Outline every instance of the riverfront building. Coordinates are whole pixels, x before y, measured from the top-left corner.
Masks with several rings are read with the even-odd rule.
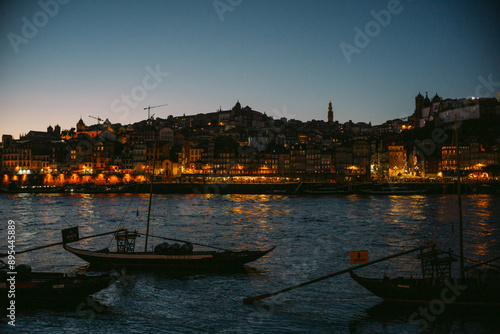
[[[2,183],[23,182],[30,179],[22,175],[37,175],[38,182],[49,184],[60,182],[125,182],[145,180],[155,164],[155,173],[164,180],[207,180],[213,177],[252,182],[280,181],[287,179],[313,180],[330,182],[413,177],[439,177],[453,174],[456,169],[456,157],[454,152],[451,129],[451,118],[457,118],[468,125],[461,130],[469,131],[461,147],[462,170],[475,172],[474,177],[495,177],[495,166],[500,166],[500,108],[496,99],[443,99],[436,94],[432,100],[419,94],[415,99],[415,111],[406,119],[397,119],[373,126],[369,123],[334,122],[332,102],[325,108],[327,121],[315,120],[304,122],[282,117],[275,119],[248,106],[242,107],[239,101],[230,109],[195,115],[151,119],[128,125],[116,124],[98,119],[97,124],[87,126],[80,117],[74,128],[63,130],[58,126],[48,127],[46,132],[31,131],[17,140],[9,135],[3,135],[0,156]]]

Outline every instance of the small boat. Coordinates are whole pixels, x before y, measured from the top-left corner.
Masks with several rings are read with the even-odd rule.
[[[452,255],[451,250],[445,251],[436,250],[434,246],[427,252],[421,251],[419,256],[422,267],[422,278],[368,278],[362,277],[356,274],[351,269],[350,274],[353,279],[369,291],[389,302],[429,303],[433,302],[447,304],[470,305],[500,306],[500,272],[492,268],[498,267],[490,264],[500,259],[499,257],[486,261],[480,262],[468,267],[464,265],[463,225],[461,191],[460,161],[458,141],[458,124],[455,128],[455,135],[457,158],[458,217],[459,221],[460,255],[456,257]],[[460,263],[459,277],[452,278],[451,263],[458,259]],[[492,267],[485,270],[477,269],[487,265]]]
[[[359,276],[351,270],[350,275],[353,279],[369,291],[388,302],[405,303],[415,303],[426,304],[436,301],[442,304],[488,306],[500,306],[500,271],[491,270],[475,270],[470,273],[467,278],[452,278],[450,265],[455,259],[450,252],[439,251],[433,247],[429,252],[422,252],[419,256],[422,262],[422,278],[406,278],[402,277],[392,278],[385,276],[381,278],[367,278]]]
[[[94,268],[138,270],[154,271],[174,275],[195,272],[213,272],[232,271],[243,268],[244,264],[254,261],[272,251],[275,247],[259,250],[249,250],[235,251],[207,245],[159,236],[153,236],[149,234],[150,218],[153,194],[153,186],[156,159],[155,155],[153,159],[152,174],[150,180],[150,192],[146,231],[143,235],[145,236],[145,242],[144,251],[135,251],[135,241],[141,234],[136,231],[120,230],[115,233],[116,244],[116,250],[111,251],[107,248],[95,251],[75,248],[67,244],[79,240],[77,226],[62,230],[63,236],[63,248],[68,251],[86,261]],[[148,249],[148,237],[153,237],[176,242],[171,245],[166,242],[159,243],[152,249]],[[194,245],[216,249],[212,251],[193,251]]]
[[[30,266],[24,265],[18,265],[15,269],[14,274],[7,270],[6,266],[0,269],[0,303],[2,307],[9,306],[13,304],[16,309],[21,308],[43,308],[75,306],[84,301],[88,296],[106,288],[114,282],[116,278],[109,274],[103,274],[92,276],[85,274],[68,275],[68,274],[52,272],[33,272]]]
[[[63,248],[91,264],[92,268],[101,269],[118,269],[125,268],[128,270],[136,271],[140,270],[161,272],[173,274],[209,272],[221,272],[232,271],[240,269],[247,263],[254,261],[265,255],[274,249],[274,247],[264,250],[254,250],[232,251],[228,250],[208,251],[193,251],[191,246],[187,243],[180,245],[179,243],[169,244],[165,242],[155,246],[155,251],[143,252],[136,252],[133,247],[121,248],[118,245],[117,251],[110,251],[107,249],[96,251],[79,249],[72,247],[67,244],[63,244]],[[133,239],[139,235],[125,232],[126,233],[118,232],[117,238],[117,242],[121,242],[123,235],[129,234],[126,238],[128,244],[133,243]]]

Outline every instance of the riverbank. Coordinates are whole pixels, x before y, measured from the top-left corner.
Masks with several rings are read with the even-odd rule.
[[[457,186],[455,182],[405,182],[383,183],[327,183],[305,182],[275,183],[184,183],[158,182],[153,185],[153,192],[157,194],[275,194],[292,195],[296,194],[319,195],[343,195],[347,194],[374,195],[404,195],[427,194],[452,194],[457,193]],[[133,184],[109,185],[96,185],[92,184],[80,185],[50,186],[22,186],[6,188],[2,188],[2,192],[9,193],[130,193],[150,193],[150,184],[144,183],[131,183]],[[500,194],[500,182],[493,182],[483,183],[475,182],[462,184],[461,192],[465,194]]]

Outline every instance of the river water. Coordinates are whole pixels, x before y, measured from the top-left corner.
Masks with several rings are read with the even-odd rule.
[[[456,196],[287,196],[262,195],[158,195],[154,197],[151,233],[230,249],[265,248],[274,245],[279,246],[265,257],[249,264],[245,273],[200,275],[173,279],[162,275],[130,273],[122,277],[123,283],[115,284],[93,296],[97,306],[84,312],[78,309],[17,311],[15,332],[66,333],[374,333],[500,333],[500,319],[482,312],[474,313],[446,310],[426,322],[426,327],[409,319],[418,308],[403,309],[385,305],[345,274],[263,300],[259,305],[242,304],[243,298],[275,291],[350,267],[349,251],[368,250],[371,260],[420,246],[429,241],[438,241],[440,248],[458,249],[458,230]],[[0,242],[2,252],[6,251],[8,219],[16,221],[16,251],[60,241],[62,228],[78,225],[82,236],[106,232],[120,226],[145,231],[148,195],[110,194],[97,195],[77,194],[0,194]],[[463,198],[465,256],[477,260],[489,259],[500,255],[500,196],[472,195]],[[86,263],[58,246],[18,255],[16,262],[32,265],[33,270],[73,272]],[[361,269],[357,273],[371,277],[410,275],[420,276],[420,265],[415,253]],[[102,248],[110,244],[110,235],[80,242],[81,248]],[[12,328],[4,316],[0,321],[0,332],[10,332]]]

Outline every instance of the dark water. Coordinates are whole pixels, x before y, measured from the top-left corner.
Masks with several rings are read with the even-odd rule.
[[[152,274],[131,274],[126,276],[124,284],[112,286],[94,295],[97,305],[95,312],[79,312],[75,309],[17,311],[16,332],[75,333],[297,333],[415,333],[424,328],[408,321],[415,309],[403,309],[379,305],[381,300],[367,292],[347,275],[335,277],[267,299],[258,307],[241,303],[243,298],[277,290],[349,267],[349,250],[369,250],[370,260],[419,246],[430,240],[440,241],[440,246],[456,248],[458,244],[456,209],[456,196],[394,196],[368,197],[346,196],[302,197],[282,196],[158,195],[155,200],[151,233],[233,249],[278,247],[266,257],[250,264],[246,273],[222,275],[203,275],[174,279]],[[134,195],[49,195],[21,194],[17,195],[0,195],[0,238],[3,252],[7,241],[7,220],[16,220],[16,250],[60,241],[60,229],[79,224],[81,236],[109,231],[120,226],[144,230],[148,196]],[[466,256],[476,260],[493,258],[500,255],[500,198],[487,195],[464,197]],[[426,333],[500,333],[500,321],[486,313],[450,312],[446,311],[427,323]],[[57,246],[44,250],[18,255],[16,263],[25,263],[40,271],[73,271],[86,263]],[[384,272],[390,276],[419,275],[420,266],[415,256],[410,255],[361,269],[358,273],[379,278]],[[106,236],[81,242],[81,246],[100,248],[109,245],[110,238]],[[4,316],[0,322],[0,332],[11,331]]]

